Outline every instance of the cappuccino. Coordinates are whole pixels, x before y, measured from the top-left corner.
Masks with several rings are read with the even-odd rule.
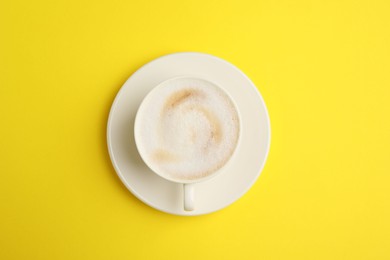
[[[137,147],[143,159],[150,168],[163,177],[177,182],[195,181],[209,176],[225,165],[234,152],[238,142],[240,130],[239,116],[236,107],[230,98],[222,89],[210,82],[195,78],[176,78],[163,83],[151,91],[144,100],[138,111],[135,126]]]

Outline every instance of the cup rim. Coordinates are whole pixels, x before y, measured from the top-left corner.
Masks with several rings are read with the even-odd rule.
[[[147,167],[160,177],[169,181],[182,184],[187,184],[203,182],[213,178],[221,173],[233,160],[237,153],[241,142],[242,126],[242,119],[240,111],[235,101],[229,93],[223,88],[218,84],[210,80],[197,75],[180,75],[164,80],[151,89],[142,100],[137,110],[134,123],[134,137],[136,146],[138,153]],[[237,142],[233,152],[230,156],[225,164],[215,171],[207,176],[191,180],[181,180],[173,178],[167,176],[155,169],[155,168],[146,158],[144,154],[140,148],[139,140],[137,136],[139,132],[140,118],[140,112],[143,106],[145,106],[146,100],[150,98],[153,94],[155,92],[168,82],[180,79],[184,79],[192,79],[201,80],[210,83],[215,86],[225,94],[229,98],[233,105],[236,111],[238,116],[238,120],[239,132]]]

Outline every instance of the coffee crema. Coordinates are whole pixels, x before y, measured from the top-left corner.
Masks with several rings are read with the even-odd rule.
[[[137,114],[137,146],[145,162],[157,173],[174,181],[191,181],[207,177],[215,172],[225,165],[232,155],[237,145],[240,129],[239,116],[234,104],[226,93],[218,87],[207,81],[194,78],[177,78],[163,83],[155,89],[146,97]]]

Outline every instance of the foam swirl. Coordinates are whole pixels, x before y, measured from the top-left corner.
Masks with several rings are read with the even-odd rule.
[[[238,114],[233,104],[227,95],[217,87],[209,82],[197,79],[187,79],[183,78],[169,82],[159,89],[159,93],[150,98],[143,112],[147,120],[143,120],[142,129],[142,143],[147,155],[146,160],[159,172],[179,180],[192,180],[208,176],[223,166],[231,156],[237,143],[239,134],[239,127]]]

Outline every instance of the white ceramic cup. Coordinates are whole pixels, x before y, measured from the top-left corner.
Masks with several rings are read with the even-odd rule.
[[[202,182],[210,179],[216,176],[221,173],[232,160],[232,159],[237,152],[239,144],[240,144],[242,129],[241,117],[237,106],[235,102],[231,96],[221,87],[214,83],[199,77],[195,76],[178,76],[180,77],[175,77],[162,82],[155,87],[146,95],[138,109],[135,120],[134,129],[134,134],[136,146],[139,153],[141,157],[147,166],[155,173],[166,180],[178,183],[183,184],[183,206],[185,211],[191,211],[195,209],[194,192],[196,183]],[[144,150],[140,149],[140,136],[141,134],[140,125],[142,121],[147,119],[148,117],[144,110],[145,104],[147,104],[148,100],[159,96],[162,89],[165,87],[169,86],[168,82],[171,81],[183,79],[190,79],[201,80],[213,85],[226,95],[233,105],[237,113],[238,119],[238,138],[233,152],[223,165],[218,169],[207,176],[195,179],[187,180],[178,180],[169,176],[158,170],[156,166],[152,161],[147,158],[150,158],[146,155]]]

